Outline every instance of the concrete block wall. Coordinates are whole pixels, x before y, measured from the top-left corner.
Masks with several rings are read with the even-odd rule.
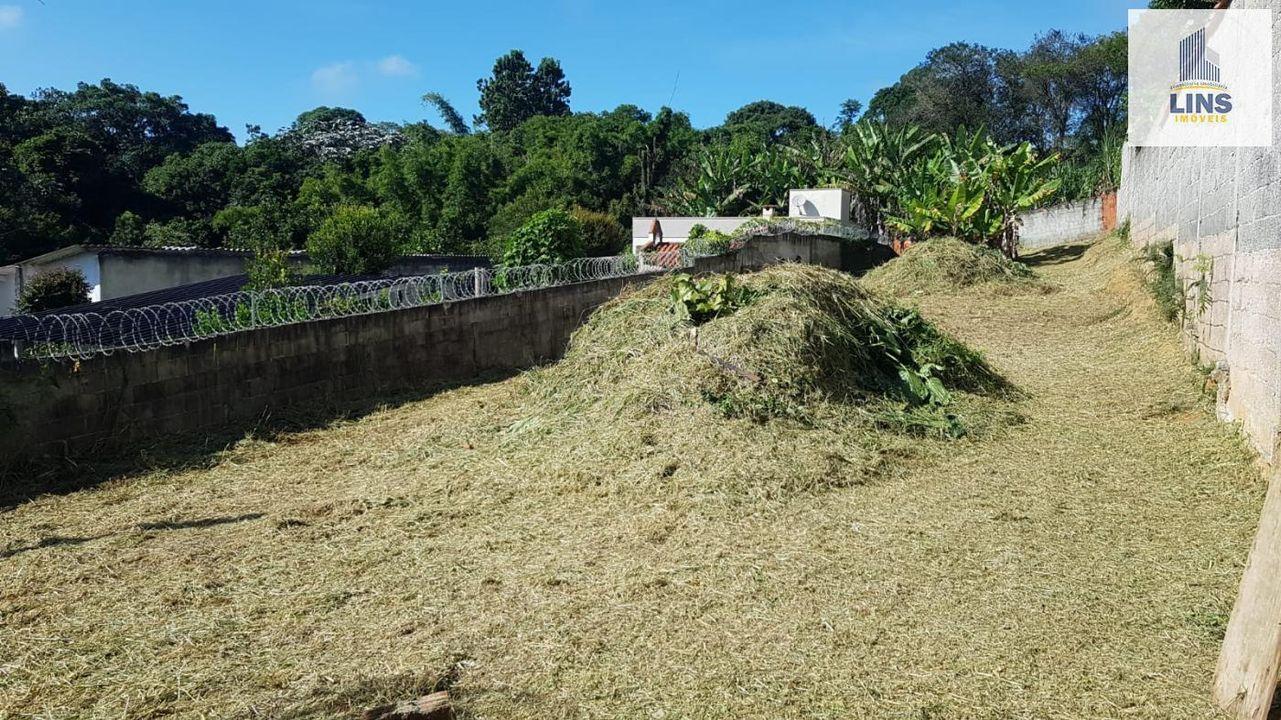
[[[1229,390],[1219,409],[1221,417],[1238,422],[1264,458],[1275,462],[1281,421],[1281,154],[1281,128],[1274,127],[1274,146],[1265,148],[1126,148],[1123,160],[1123,180],[1118,199],[1118,219],[1130,221],[1132,241],[1142,245],[1172,241],[1176,256],[1176,275],[1189,289],[1184,332],[1186,346],[1204,363],[1223,361],[1229,368]],[[1281,36],[1277,10],[1281,0],[1237,0],[1231,7],[1273,9],[1274,77],[1281,77]],[[1198,302],[1197,291],[1204,277],[1209,293],[1208,303]]]
[[[573,331],[599,306],[632,284],[647,282],[651,276],[610,279],[355,317],[331,319],[237,333],[192,344],[46,366],[31,362],[0,364],[0,472],[12,460],[41,455],[79,455],[141,439],[200,431],[253,420],[265,413],[318,402],[355,400],[443,381],[465,380],[483,373],[524,368],[560,358]],[[840,268],[843,243],[829,238],[786,235],[752,240],[741,251],[697,261],[696,272],[724,272],[755,268],[781,261],[798,261]]]
[[[1019,235],[1019,245],[1025,249],[1031,249],[1077,241],[1097,235],[1104,230],[1103,198],[1093,199],[1060,204],[1025,213],[1020,216],[1022,223]]]

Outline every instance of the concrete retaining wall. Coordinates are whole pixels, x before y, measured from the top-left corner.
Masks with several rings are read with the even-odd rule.
[[[383,392],[475,377],[481,373],[525,368],[561,357],[571,334],[593,310],[629,285],[650,279],[633,277],[597,281],[356,317],[332,319],[238,333],[188,345],[47,366],[29,362],[0,365],[0,467],[17,458],[47,454],[79,456],[99,448],[157,436],[205,430],[252,420],[265,413],[299,405],[369,398]],[[841,266],[842,244],[830,238],[790,236],[754,239],[742,251],[699,261],[696,272],[723,272],[759,267],[782,260],[806,262],[836,268]]]
[[[1194,288],[1189,292],[1184,329],[1187,345],[1204,363],[1226,361],[1229,372],[1229,388],[1219,407],[1221,417],[1241,422],[1246,434],[1266,459],[1275,459],[1278,432],[1281,428],[1281,158],[1276,149],[1281,141],[1281,124],[1275,125],[1273,148],[1127,148],[1123,160],[1123,181],[1118,203],[1119,218],[1131,220],[1131,238],[1140,245],[1173,242],[1177,274],[1185,288],[1201,282],[1203,274],[1210,293],[1203,307]],[[1273,8],[1279,3],[1265,0],[1237,0],[1231,7]],[[1273,18],[1273,53],[1281,52],[1276,13]],[[1281,73],[1281,63],[1274,54],[1274,73]]]

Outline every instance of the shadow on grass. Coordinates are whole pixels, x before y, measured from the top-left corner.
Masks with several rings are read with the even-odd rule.
[[[142,523],[132,526],[132,530],[151,531],[164,531],[208,528],[228,524],[256,520],[265,517],[265,513],[250,513],[237,516],[227,516],[189,520],[154,522]],[[82,537],[52,536],[42,538],[36,542],[16,546],[0,551],[0,561],[27,552],[47,548],[78,545],[110,537],[116,533],[105,533],[97,535]]]
[[[52,536],[43,538],[39,541],[6,549],[0,552],[0,561],[26,552],[46,548],[73,545],[78,545],[107,537],[107,535],[96,535],[98,536],[78,537]]]
[[[167,530],[198,529],[259,519],[266,515],[263,513],[249,513],[236,516],[226,516],[191,520],[169,521],[142,523],[136,526],[139,530]]]
[[[1091,246],[1093,242],[1086,242],[1054,246],[1026,253],[1020,258],[1025,264],[1033,267],[1063,264],[1080,258]]]
[[[100,450],[73,457],[51,457],[0,466],[0,514],[45,494],[65,494],[93,487],[113,479],[143,472],[191,470],[212,467],[221,453],[248,437],[274,441],[291,434],[327,427],[337,422],[355,420],[379,411],[426,399],[448,390],[500,381],[516,375],[519,370],[487,373],[467,380],[430,384],[416,389],[391,391],[358,401],[325,401],[268,411],[260,415],[201,432],[127,443],[122,446],[105,445]],[[158,523],[155,529],[170,528],[172,524]]]

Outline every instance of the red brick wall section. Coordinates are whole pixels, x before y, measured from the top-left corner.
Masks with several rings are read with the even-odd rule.
[[[1102,231],[1109,232],[1115,229],[1117,225],[1117,193],[1114,191],[1106,193],[1101,196],[1101,211],[1102,215],[1101,219]]]

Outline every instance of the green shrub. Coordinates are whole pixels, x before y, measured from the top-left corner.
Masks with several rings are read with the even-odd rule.
[[[64,268],[41,272],[25,284],[17,300],[17,306],[20,311],[28,313],[67,307],[89,302],[91,288],[84,275],[80,270]]]
[[[391,265],[402,253],[402,226],[396,217],[381,210],[365,206],[339,206],[307,239],[307,249],[310,261],[322,273],[362,275],[379,273]]]
[[[688,252],[695,255],[717,255],[725,253],[730,250],[733,237],[728,234],[715,230],[710,229],[700,223],[691,227],[684,249]]]
[[[583,229],[584,243],[584,256],[589,257],[613,256],[623,252],[625,248],[630,247],[630,240],[627,230],[612,216],[607,213],[597,212],[576,206],[570,213],[579,222]]]
[[[1147,282],[1149,290],[1154,296],[1159,311],[1166,320],[1172,322],[1180,319],[1184,313],[1186,300],[1184,290],[1176,275],[1175,256],[1172,243],[1167,242],[1147,246],[1144,252],[1144,257],[1151,267]]]
[[[503,257],[503,265],[510,267],[557,263],[583,256],[584,246],[584,233],[582,224],[569,212],[556,209],[549,209],[534,214],[527,222],[508,237]]]

